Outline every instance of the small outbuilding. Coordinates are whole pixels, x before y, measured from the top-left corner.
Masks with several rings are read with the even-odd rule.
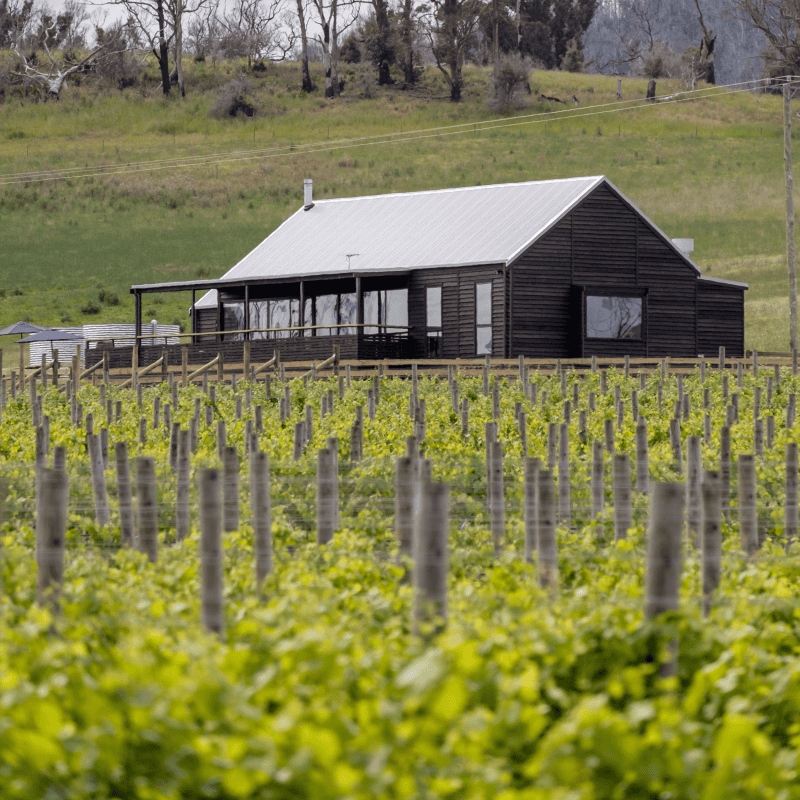
[[[713,355],[723,345],[730,356],[744,356],[744,284],[705,276],[688,255],[603,176],[587,177],[314,201],[310,181],[306,181],[303,206],[219,280],[133,286],[138,322],[141,326],[141,295],[150,292],[183,290],[208,291],[193,303],[192,328],[198,344],[230,346],[247,339],[268,354],[279,348],[284,359],[326,357],[337,342],[342,358],[438,357],[443,358],[497,357],[678,356]]]

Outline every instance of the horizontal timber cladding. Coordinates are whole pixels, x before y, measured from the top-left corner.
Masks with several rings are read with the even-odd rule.
[[[476,303],[475,286],[479,283],[492,282],[492,357],[503,358],[505,353],[503,270],[502,265],[489,265],[477,267],[458,267],[415,270],[409,278],[408,297],[409,322],[415,357],[426,357],[426,288],[438,286],[442,288],[442,358],[472,358],[476,356]]]
[[[717,355],[720,346],[726,347],[726,355],[733,357],[744,357],[744,289],[699,280],[698,285],[698,353],[707,356]]]

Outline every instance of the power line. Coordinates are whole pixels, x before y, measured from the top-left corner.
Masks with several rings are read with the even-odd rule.
[[[95,177],[108,177],[158,171],[214,166],[257,160],[337,151],[373,145],[398,144],[445,136],[452,136],[567,120],[586,118],[643,109],[652,109],[669,104],[706,100],[736,93],[775,79],[765,79],[735,83],[657,97],[656,102],[643,98],[616,101],[590,106],[527,114],[490,120],[481,120],[414,130],[406,132],[398,131],[320,142],[292,144],[230,152],[133,162],[122,165],[105,164],[92,167],[77,167],[43,171],[14,173],[0,178],[0,186]]]

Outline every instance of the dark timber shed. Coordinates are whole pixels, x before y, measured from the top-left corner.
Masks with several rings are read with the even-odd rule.
[[[426,357],[467,358],[490,354],[496,357],[689,356],[716,354],[721,345],[730,356],[744,356],[744,294],[747,284],[703,276],[691,259],[604,176],[313,201],[307,180],[303,206],[219,280],[132,286],[140,327],[142,293],[192,289],[194,346],[211,353],[214,344],[251,341],[255,352],[262,346],[266,355],[279,348],[284,358],[324,358],[338,342],[342,358]]]

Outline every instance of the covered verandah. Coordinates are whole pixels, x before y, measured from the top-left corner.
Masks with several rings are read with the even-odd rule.
[[[313,359],[327,357],[337,344],[342,357],[360,359],[409,357],[414,354],[416,345],[408,320],[408,271],[389,274],[349,274],[292,280],[256,278],[206,280],[134,285],[131,289],[135,302],[135,343],[152,338],[151,334],[142,334],[142,295],[164,292],[191,292],[191,332],[180,337],[188,345],[190,363],[200,363],[221,352],[228,362],[241,357],[244,342],[249,342],[253,358],[270,358],[276,349],[283,359]],[[151,347],[139,347],[139,362],[148,363],[151,358],[150,349],[161,354],[165,348],[156,343]],[[168,355],[170,363],[180,361],[180,347],[170,347]],[[111,360],[131,361],[129,352]]]

